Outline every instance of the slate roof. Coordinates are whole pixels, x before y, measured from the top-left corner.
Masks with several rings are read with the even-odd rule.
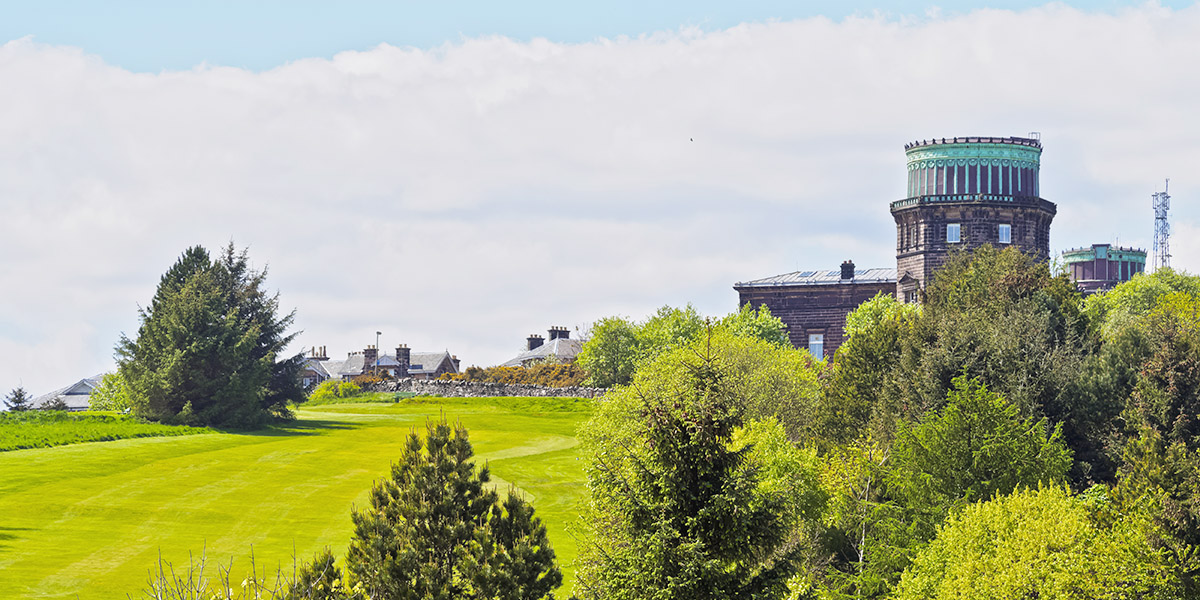
[[[362,374],[364,370],[369,371],[374,367],[374,362],[365,365],[365,355],[361,353],[354,353],[344,360],[333,360],[321,361],[327,373],[334,378],[352,377]],[[440,352],[410,352],[409,375],[432,373],[440,366],[443,360],[450,360],[452,355],[447,351]],[[400,365],[393,354],[379,354],[378,359],[380,368],[394,368]]]
[[[520,366],[530,361],[542,360],[552,356],[561,361],[574,360],[582,348],[583,340],[564,338],[558,338],[547,342],[532,350],[523,351],[515,357],[501,364],[500,366]]]
[[[447,350],[442,352],[410,352],[410,361],[409,374],[430,374],[434,373],[444,360],[451,360],[451,356]]]
[[[70,410],[87,410],[89,406],[89,400],[91,391],[100,384],[104,374],[102,373],[82,380],[49,393],[34,398],[31,403],[31,408],[39,408],[45,404],[57,398],[61,398]]]
[[[895,283],[897,279],[897,270],[893,268],[874,268],[870,269],[856,269],[854,278],[850,280],[842,280],[840,270],[818,270],[800,271],[749,281],[736,283],[733,288],[785,286],[798,285],[829,285],[845,283],[862,284]]]

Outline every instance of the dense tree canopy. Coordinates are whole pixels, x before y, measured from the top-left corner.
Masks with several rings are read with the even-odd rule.
[[[610,393],[581,434],[589,458],[588,477],[592,497],[585,518],[592,532],[589,546],[583,549],[578,590],[585,598],[628,599],[780,598],[787,592],[785,583],[795,568],[793,539],[802,521],[816,516],[823,500],[816,486],[815,455],[791,445],[777,420],[746,422],[747,405],[727,374],[739,372],[736,361],[725,361],[715,352],[722,344],[705,340],[665,352],[639,371],[631,385]]]
[[[1191,597],[1200,592],[1200,305],[1200,278],[1166,270],[1143,276],[1085,300],[1065,277],[1014,249],[984,248],[956,255],[934,277],[919,307],[882,294],[849,314],[845,341],[830,364],[815,363],[787,344],[769,322],[755,334],[727,322],[763,318],[748,307],[688,339],[689,312],[665,309],[643,324],[618,319],[604,324],[620,335],[598,336],[599,344],[625,348],[627,385],[614,388],[582,435],[590,458],[591,504],[586,518],[598,536],[579,581],[597,599],[681,594],[677,574],[692,573],[716,597],[732,589],[693,565],[716,560],[694,514],[715,515],[731,503],[764,508],[770,504],[730,494],[730,473],[763,472],[783,451],[734,459],[723,453],[742,447],[733,442],[699,444],[697,436],[717,430],[752,431],[757,423],[777,423],[799,460],[787,461],[798,511],[777,506],[749,523],[725,514],[722,529],[731,540],[755,535],[757,524],[773,520],[789,534],[776,550],[756,550],[758,572],[782,574],[787,568],[774,560],[791,561],[790,595],[795,598],[976,597]],[[719,563],[724,574],[737,573],[741,563]],[[753,469],[728,468],[735,459]]]
[[[589,374],[587,384],[602,387],[629,384],[637,367],[650,363],[656,357],[672,349],[685,346],[703,337],[710,326],[716,330],[780,345],[788,344],[785,325],[764,306],[756,309],[747,304],[738,311],[716,320],[705,319],[690,305],[683,308],[662,307],[643,322],[635,322],[623,317],[606,317],[595,322],[590,329],[590,336],[576,360]]]
[[[967,598],[1010,598],[1103,599],[1176,598],[1169,567],[1161,554],[1146,546],[1143,524],[1134,519],[1108,527],[1099,524],[1085,502],[1057,485],[1034,489],[1024,489],[970,506],[947,520],[932,543],[917,555],[913,569],[906,573],[895,597],[899,600]]]
[[[271,416],[289,416],[288,402],[304,400],[299,380],[300,356],[284,358],[281,353],[296,334],[287,332],[295,313],[279,315],[279,298],[264,289],[266,272],[252,270],[246,251],[236,252],[231,243],[214,261],[203,247],[190,247],[161,279],[150,305],[140,311],[141,324],[135,340],[122,336],[116,350],[119,373],[132,410],[142,417],[168,422],[245,427],[258,425]]]

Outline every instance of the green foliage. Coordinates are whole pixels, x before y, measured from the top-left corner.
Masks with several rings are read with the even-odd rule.
[[[890,532],[891,536],[880,541],[894,557],[884,564],[893,571],[882,578],[894,583],[912,552],[933,537],[936,528],[951,512],[966,505],[1020,488],[1063,483],[1072,464],[1071,451],[1064,446],[1059,427],[1051,428],[1046,419],[1021,418],[1016,407],[978,382],[958,377],[943,410],[927,414],[920,424],[902,426],[893,446],[891,465],[886,474],[886,494],[898,507],[904,527]]]
[[[727,384],[726,370],[715,350],[721,346],[714,338],[711,352],[684,346],[663,354],[637,373],[631,385],[609,392],[580,434],[590,461],[587,472],[591,498],[585,517],[593,537],[581,560],[578,590],[587,598],[782,598],[793,567],[794,546],[789,545],[801,520],[814,518],[823,497],[815,488],[814,454],[792,448],[776,423],[744,426],[741,399]]]
[[[363,597],[359,590],[350,589],[345,580],[342,571],[335,563],[335,558],[327,546],[317,553],[311,561],[301,566],[280,600],[350,600]]]
[[[103,376],[99,384],[92,391],[89,396],[89,406],[91,410],[124,412],[131,408],[129,394],[124,381],[118,373],[108,373]]]
[[[32,399],[23,386],[19,386],[6,395],[4,400],[7,410],[17,412],[30,410]]]
[[[1194,299],[1200,298],[1200,277],[1190,275],[1167,268],[1161,268],[1150,274],[1138,274],[1128,281],[1107,292],[1091,296],[1085,301],[1084,310],[1092,323],[1099,327],[1104,336],[1109,339],[1118,335],[1120,331],[1151,312],[1163,297],[1172,294],[1183,294]]]
[[[90,442],[108,441],[132,438],[189,435],[200,433],[210,433],[210,429],[181,426],[171,426],[152,423],[130,416],[123,415],[73,414],[57,411],[23,411],[0,414],[0,451],[40,448]]]
[[[369,508],[351,513],[355,529],[347,557],[347,568],[369,597],[394,599],[475,598],[533,599],[547,597],[562,581],[543,527],[526,502],[511,492],[502,509],[495,506],[498,494],[484,486],[490,479],[487,467],[476,471],[466,430],[460,426],[452,428],[444,422],[428,424],[425,443],[415,432],[409,436],[400,460],[392,466],[391,477],[376,484],[371,491]]]
[[[809,352],[794,348],[789,344],[777,344],[758,338],[747,337],[725,330],[715,329],[709,339],[699,340],[678,351],[677,358],[698,353],[710,353],[722,374],[723,382],[731,396],[737,399],[744,418],[748,420],[777,419],[793,441],[814,439],[815,435],[817,405],[821,397],[818,367],[814,365]],[[647,365],[647,378],[670,379],[672,375],[664,370],[673,368],[668,361],[657,365]]]
[[[824,445],[846,443],[868,431],[882,439],[888,439],[895,427],[895,420],[904,414],[901,400],[911,388],[899,374],[902,359],[913,352],[905,347],[921,336],[915,330],[921,316],[920,305],[900,303],[894,295],[881,293],[849,313],[846,322],[846,340],[836,353],[819,409],[814,414],[819,423],[814,437]]]
[[[287,404],[304,399],[298,376],[301,356],[276,361],[295,334],[287,334],[295,313],[277,317],[279,299],[264,290],[266,272],[251,270],[246,252],[236,253],[231,243],[216,260],[211,260],[207,251],[198,246],[189,248],[163,276],[149,307],[139,310],[141,322],[136,340],[122,336],[116,350],[119,370],[134,412],[146,418],[167,422],[245,427],[259,426],[266,418],[291,416]]]
[[[327,403],[331,403],[341,400],[352,398],[361,394],[362,390],[358,385],[350,381],[346,381],[329,379],[316,386],[309,395],[308,402],[316,404]]]
[[[777,345],[790,345],[785,324],[778,318],[773,316],[767,306],[763,305],[756,310],[747,302],[737,311],[726,316],[717,322],[716,328],[738,336],[757,339]]]
[[[1175,597],[1170,574],[1162,555],[1147,546],[1140,522],[1121,522],[1111,528],[1101,528],[1093,520],[1084,502],[1070,496],[1066,490],[1055,485],[1035,489],[1025,489],[965,508],[961,513],[951,516],[930,545],[918,554],[910,571],[906,572],[895,597],[899,600],[918,599],[981,598],[1128,599],[1138,598]]]
[[[823,597],[834,599],[883,597],[908,563],[903,541],[907,540],[902,508],[884,494],[884,484],[891,451],[887,444],[864,438],[843,446],[837,446],[823,456],[820,478],[821,490],[829,497],[827,508],[821,516],[821,528],[806,559],[806,586],[823,591]]]
[[[43,404],[37,408],[43,411],[68,411],[70,408],[60,395],[42,403]]]
[[[1011,247],[1001,250],[985,245],[970,253],[953,253],[925,291],[926,302],[918,312],[881,297],[870,302],[848,320],[850,338],[838,352],[824,402],[824,444],[844,443],[865,432],[880,443],[890,440],[900,422],[916,420],[945,403],[954,378],[966,374],[1008,399],[1022,417],[1045,418],[1062,425],[1063,438],[1076,457],[1071,479],[1081,484],[1096,480],[1110,481],[1115,468],[1107,445],[1122,401],[1114,381],[1106,378],[1098,349],[1100,341],[1083,313],[1081,296],[1063,275],[1052,276],[1047,265]]]
[[[587,378],[587,372],[576,363],[563,363],[551,360],[546,362],[540,362],[527,366],[500,366],[484,368],[472,366],[459,373],[446,373],[440,376],[440,380],[472,381],[518,385],[533,385],[549,387],[570,387],[582,385]]]
[[[938,523],[952,508],[989,498],[995,494],[1006,494],[1019,487],[1063,483],[1071,464],[1071,453],[1062,442],[1060,427],[1051,428],[1046,419],[1022,418],[1014,406],[979,382],[961,377],[955,379],[946,407],[928,415],[918,425],[902,427],[893,447],[893,465],[888,478],[889,493],[914,512],[927,512]]]
[[[834,597],[881,596],[889,592],[911,560],[912,555],[934,537],[936,528],[951,512],[969,504],[1024,486],[1063,482],[1071,465],[1071,452],[1064,446],[1057,428],[1051,430],[1045,419],[1020,418],[1015,407],[976,381],[958,377],[943,409],[927,413],[918,425],[902,424],[892,445],[864,440],[828,454],[822,483],[831,499],[822,541],[830,558],[828,567],[818,578]]]
[[[638,357],[638,328],[629,320],[619,317],[609,317],[598,320],[590,328],[590,338],[583,344],[576,361],[589,375],[587,384],[599,387],[609,387],[628,383],[632,377]]]
[[[623,317],[610,317],[599,320],[592,326],[589,339],[584,344],[576,362],[589,374],[587,384],[602,387],[629,384],[635,370],[672,349],[689,345],[702,338],[707,328],[706,320],[689,304],[684,308],[662,307],[644,321],[637,324]],[[748,304],[717,321],[712,330],[736,336],[762,340],[770,344],[789,345],[785,325],[764,306],[757,310]]]

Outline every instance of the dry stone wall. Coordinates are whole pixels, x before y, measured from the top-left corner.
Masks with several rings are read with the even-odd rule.
[[[607,389],[587,387],[548,387],[532,385],[458,381],[434,380],[427,381],[408,378],[395,381],[389,381],[371,385],[368,391],[379,392],[404,392],[419,395],[451,397],[572,397],[595,398],[602,396]]]

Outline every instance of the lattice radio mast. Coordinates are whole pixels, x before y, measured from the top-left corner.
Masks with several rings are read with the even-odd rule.
[[[1170,264],[1169,238],[1170,228],[1168,221],[1168,211],[1170,207],[1170,197],[1167,191],[1169,184],[1169,178],[1167,178],[1162,192],[1157,192],[1152,195],[1152,203],[1155,213],[1155,227],[1153,253],[1155,270],[1162,268],[1168,268]]]

